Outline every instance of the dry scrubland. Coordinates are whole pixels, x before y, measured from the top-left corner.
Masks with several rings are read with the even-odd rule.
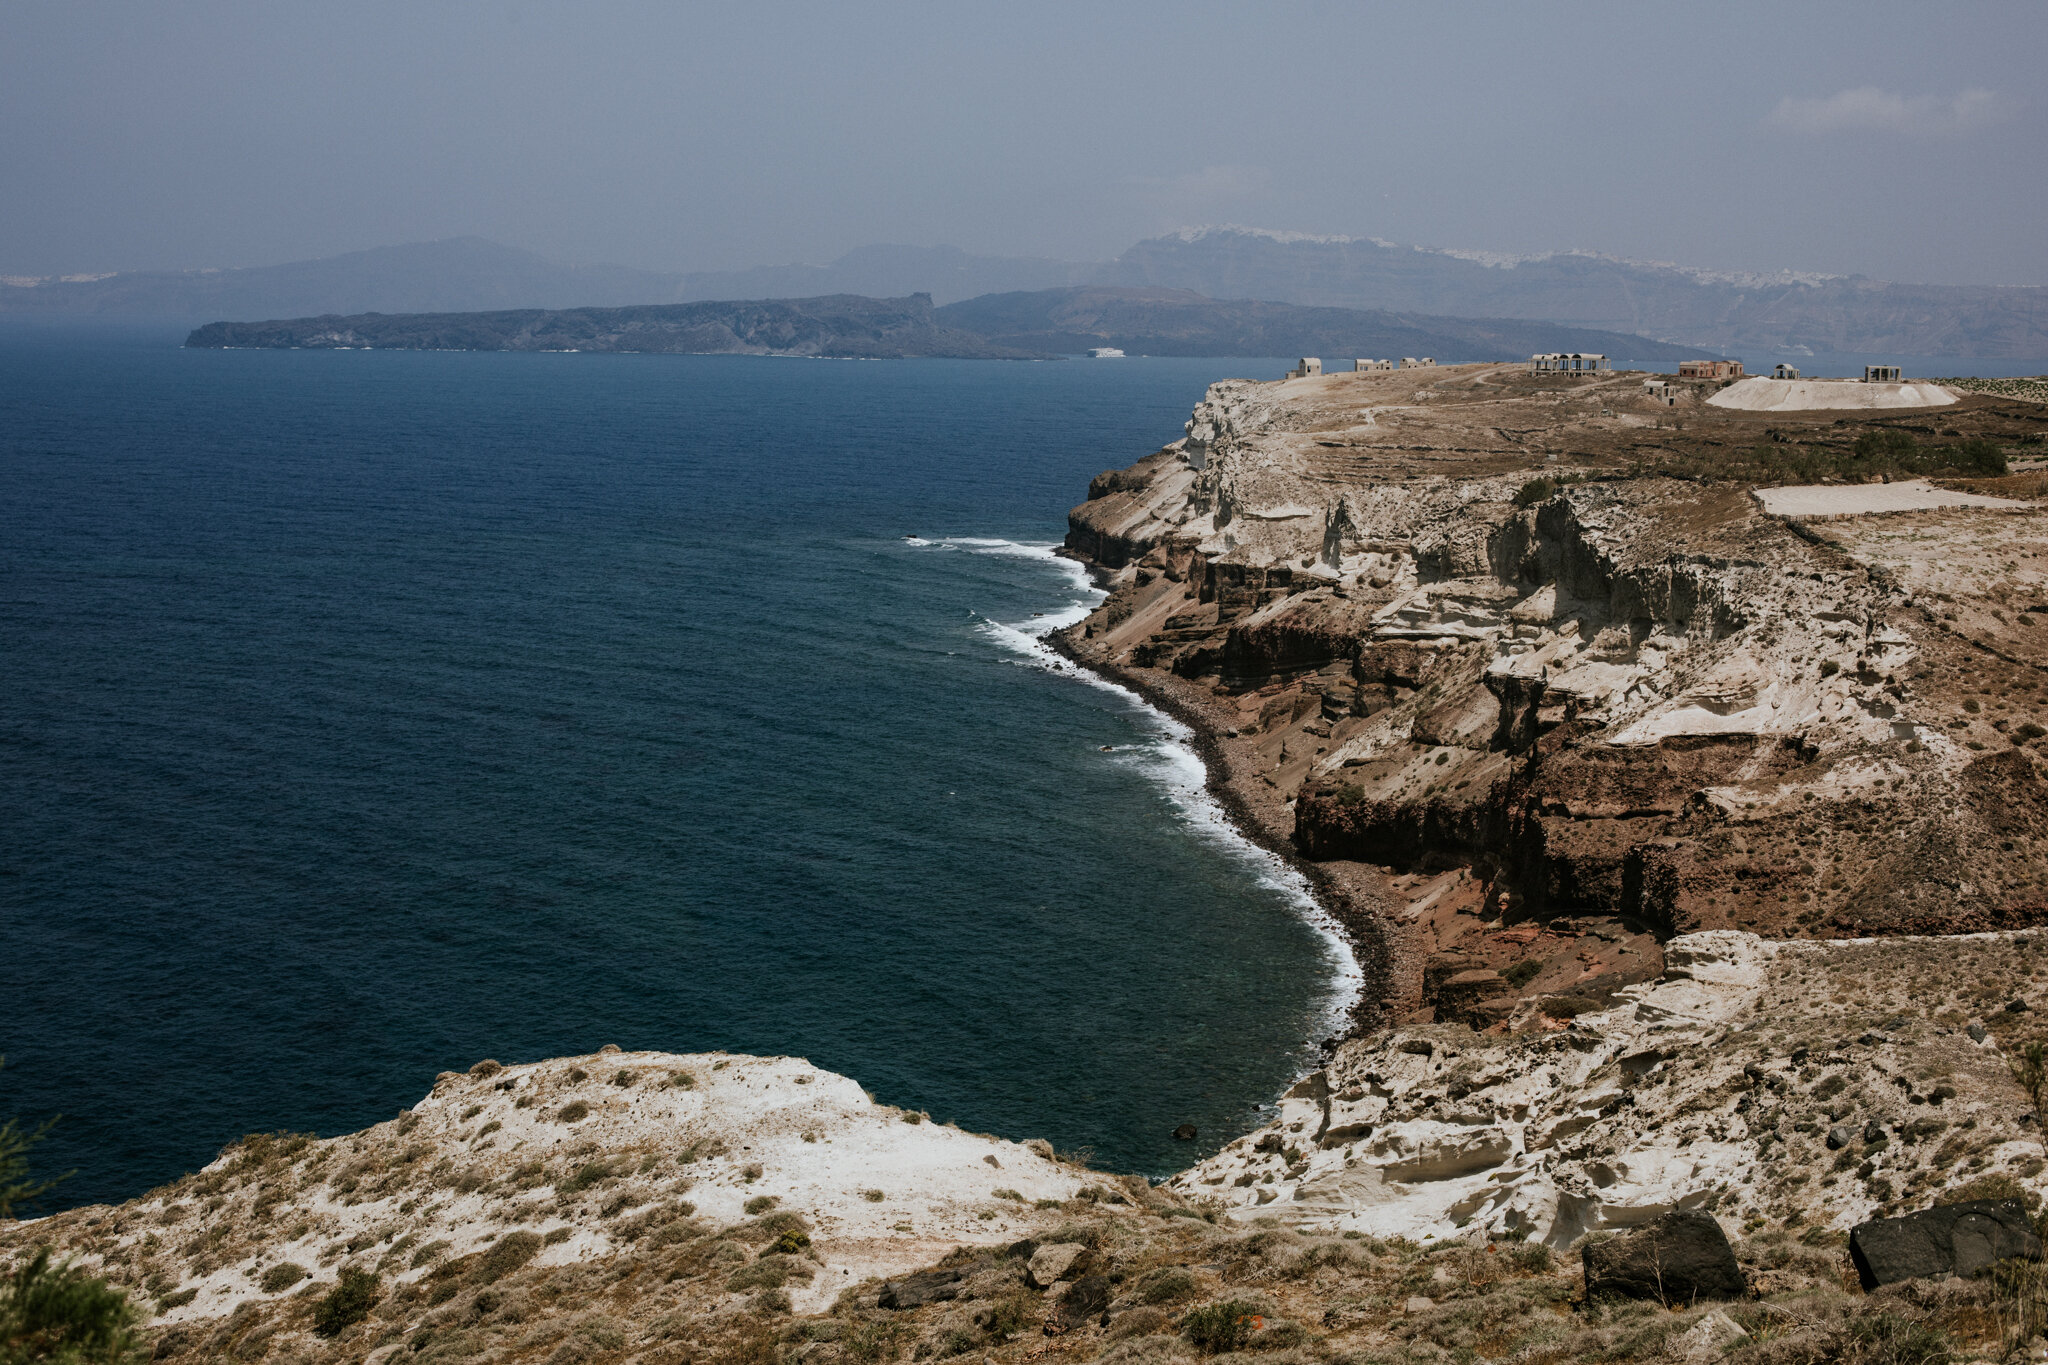
[[[1973,377],[1949,378],[1935,381],[1948,388],[1971,392],[1989,394],[2038,402],[2048,402],[2048,376],[1986,379]]]
[[[1858,1290],[1845,1251],[1845,1221],[1871,1210],[2041,1189],[2042,1145],[2004,1062],[2040,1031],[2048,999],[2048,943],[1985,940],[1801,945],[1732,994],[1712,972],[1641,991],[1635,1006],[1563,1030],[1536,1014],[1508,1037],[1434,1024],[1355,1045],[1418,1062],[1404,1103],[1476,1127],[1543,1096],[1502,1083],[1533,1060],[1581,1055],[1586,1041],[1665,1025],[1671,1057],[1631,1051],[1574,1086],[1594,1121],[1556,1126],[1547,1143],[1627,1175],[1626,1135],[1692,1121],[1752,1155],[1747,1176],[1701,1192],[1734,1237],[1748,1291],[1730,1302],[1587,1302],[1576,1248],[1446,1225],[1437,1236],[1374,1236],[1293,1198],[1241,1208],[1224,1199],[1361,1140],[1277,1126],[1208,1161],[1208,1170],[1249,1155],[1253,1184],[1205,1187],[1200,1168],[1169,1188],[1097,1173],[867,1101],[845,1080],[789,1060],[603,1055],[447,1078],[413,1111],[350,1138],[249,1137],[194,1177],[125,1205],[84,1209],[6,1231],[8,1251],[51,1242],[158,1305],[157,1359],[315,1365],[353,1361],[876,1365],[890,1361],[1255,1361],[1255,1365],[1363,1365],[1369,1361],[1925,1361],[1997,1358],[2043,1312],[2038,1278],[2014,1274]],[[894,1189],[862,1189],[855,1174],[894,1153]],[[1670,1029],[1714,1028],[1709,1049]],[[822,1147],[845,1145],[851,1160],[815,1160]],[[1363,1058],[1338,1054],[1339,1084]],[[1417,1190],[1443,1174],[1408,1169]]]
[[[611,1053],[449,1077],[399,1118],[349,1137],[252,1136],[205,1170],[124,1206],[81,1209],[0,1232],[6,1254],[50,1243],[157,1308],[150,1339],[157,1359],[315,1365],[358,1361],[829,1365],[935,1360],[1162,1362],[1252,1356],[1258,1365],[1362,1365],[1375,1361],[1862,1361],[2000,1359],[2044,1308],[2033,1272],[1858,1290],[1844,1230],[1863,1215],[1993,1195],[2040,1201],[2044,1150],[2006,1062],[2048,1029],[2048,943],[1997,936],[1945,941],[1773,945],[1726,933],[1674,951],[1671,975],[1567,1026],[1536,1010],[1503,1034],[1430,1024],[1351,1043],[1292,1096],[1281,1119],[1159,1189],[868,1101],[851,1083],[794,1060]],[[1677,1202],[1711,1210],[1731,1235],[1747,1286],[1727,1302],[1587,1301],[1580,1251]],[[1479,1172],[1438,1158],[1511,1126],[1518,1152],[1495,1164],[1593,1194],[1574,1226],[1503,1228],[1441,1196]],[[1330,1205],[1326,1176],[1375,1169],[1378,1212]],[[1440,1210],[1438,1222],[1392,1237],[1365,1230],[1405,1200]],[[1674,1184],[1672,1156],[1695,1163]]]

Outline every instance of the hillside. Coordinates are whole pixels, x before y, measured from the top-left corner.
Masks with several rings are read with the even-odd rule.
[[[1097,285],[991,295],[945,306],[938,313],[943,324],[980,335],[1001,346],[1061,354],[1110,345],[1134,354],[1173,356],[1321,355],[1331,368],[1348,367],[1350,358],[1431,357],[1445,362],[1510,359],[1541,351],[1594,351],[1642,362],[1700,357],[1704,352],[1613,332],[1494,318],[1459,318],[1205,297],[1186,289],[1128,288]]]
[[[1015,358],[1022,354],[938,325],[929,295],[885,300],[839,295],[808,299],[464,313],[330,316],[250,323],[215,322],[194,330],[185,345],[197,348],[246,348],[640,352],[870,358],[945,357]]]
[[[385,247],[312,260],[238,269],[130,272],[59,278],[0,277],[0,316],[94,316],[183,319],[299,317],[330,314],[444,312],[622,306],[754,298],[806,298],[842,294],[895,297],[927,292],[943,303],[997,290],[1036,289],[1087,281],[1100,272],[1101,264],[974,255],[953,247],[865,246],[824,265],[762,266],[732,271],[660,272],[605,265],[568,265],[475,236]]]

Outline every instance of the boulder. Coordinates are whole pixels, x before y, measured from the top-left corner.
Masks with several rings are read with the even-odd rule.
[[[2043,1249],[2023,1206],[2017,1201],[1978,1201],[1940,1206],[1895,1218],[1873,1220],[1856,1226],[1851,1233],[1850,1254],[1865,1290],[1909,1279],[1954,1275],[1967,1277],[1993,1262],[2010,1258],[2041,1259]]]
[[[1713,1310],[1676,1338],[1675,1353],[1685,1361],[1716,1361],[1735,1346],[1748,1344],[1750,1336],[1722,1310]]]
[[[1693,1210],[1673,1210],[1630,1234],[1587,1245],[1582,1254],[1588,1298],[1613,1297],[1657,1300],[1666,1304],[1686,1304],[1701,1300],[1739,1298],[1747,1292],[1745,1280],[1723,1230],[1713,1216]]]
[[[1828,1130],[1825,1141],[1828,1150],[1839,1150],[1847,1146],[1853,1137],[1855,1131],[1845,1124],[1838,1124]]]
[[[1039,1247],[1028,1262],[1026,1281],[1034,1288],[1045,1289],[1070,1275],[1085,1270],[1092,1258],[1087,1247],[1080,1243],[1054,1243]]]
[[[1059,1325],[1062,1331],[1072,1331],[1091,1322],[1105,1319],[1113,1294],[1108,1275],[1090,1273],[1073,1282],[1061,1298],[1056,1309]]]
[[[883,1309],[901,1311],[921,1307],[934,1302],[950,1301],[957,1298],[967,1277],[965,1272],[953,1269],[943,1269],[914,1274],[883,1284],[876,1305]]]

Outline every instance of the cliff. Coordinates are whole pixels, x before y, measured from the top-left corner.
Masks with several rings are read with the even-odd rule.
[[[847,358],[959,357],[966,358],[1021,358],[1030,353],[997,346],[938,324],[929,294],[889,300],[837,294],[820,298],[553,310],[521,309],[476,313],[331,316],[249,323],[217,322],[195,329],[185,343],[188,347],[345,348],[437,350],[574,351],[768,355]]]
[[[1127,678],[1207,724],[1243,810],[1306,860],[1363,938],[1384,944],[1389,1016],[1506,1026],[1548,999],[1597,999],[1656,974],[1657,944],[1675,934],[1733,928],[1777,938],[1979,932],[2048,922],[2048,781],[2043,780],[2048,640],[2034,623],[2048,607],[2038,480],[2020,475],[1975,480],[1983,505],[1909,481],[1867,499],[1850,480],[1888,460],[1913,471],[2031,451],[2048,431],[2048,408],[1974,394],[1936,409],[1754,412],[1710,406],[1716,385],[1679,385],[1676,406],[1646,394],[1639,378],[1561,379],[1480,366],[1213,386],[1176,446],[1100,480],[1072,517],[1068,549],[1102,569],[1112,596],[1065,640],[1074,657]],[[1832,479],[1809,496],[1833,513],[1807,522],[1770,513],[1751,489],[1801,469]],[[1563,951],[1557,934],[1616,946]]]

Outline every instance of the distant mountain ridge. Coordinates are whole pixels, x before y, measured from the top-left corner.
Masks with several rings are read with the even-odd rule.
[[[824,266],[793,265],[675,274],[604,265],[571,266],[475,237],[370,250],[319,260],[240,270],[123,273],[34,280],[0,275],[0,317],[85,315],[177,319],[191,325],[212,319],[631,306],[740,299],[931,295],[942,306],[982,296],[1088,286],[1183,289],[1206,297],[1444,317],[1534,322],[1636,335],[1707,351],[1850,352],[2021,360],[2048,359],[2048,288],[1895,284],[1854,276],[1710,271],[1583,252],[1520,255],[1401,245],[1383,240],[1222,227],[1193,229],[1140,241],[1112,262],[1097,263],[977,255],[952,247],[868,246]]]
[[[1582,252],[1512,255],[1405,246],[1373,238],[1329,237],[1230,226],[1187,230],[1138,243],[1112,263],[1109,274],[1119,284],[1193,289],[1215,297],[1246,297],[1296,303],[1550,321],[1637,334],[1712,349],[1743,348],[2029,359],[2048,356],[2048,287],[1901,285],[1857,276],[1717,272]]]
[[[955,247],[865,246],[826,266],[790,265],[717,272],[663,273],[606,265],[566,265],[482,238],[463,237],[356,252],[322,259],[247,269],[147,272],[42,279],[0,275],[0,316],[70,314],[181,319],[188,321],[392,313],[471,312],[501,309],[563,309],[766,298],[815,298],[841,294],[889,298],[929,292],[941,303],[997,291],[1039,289],[1084,282],[1105,268],[1101,264],[973,255]]]

